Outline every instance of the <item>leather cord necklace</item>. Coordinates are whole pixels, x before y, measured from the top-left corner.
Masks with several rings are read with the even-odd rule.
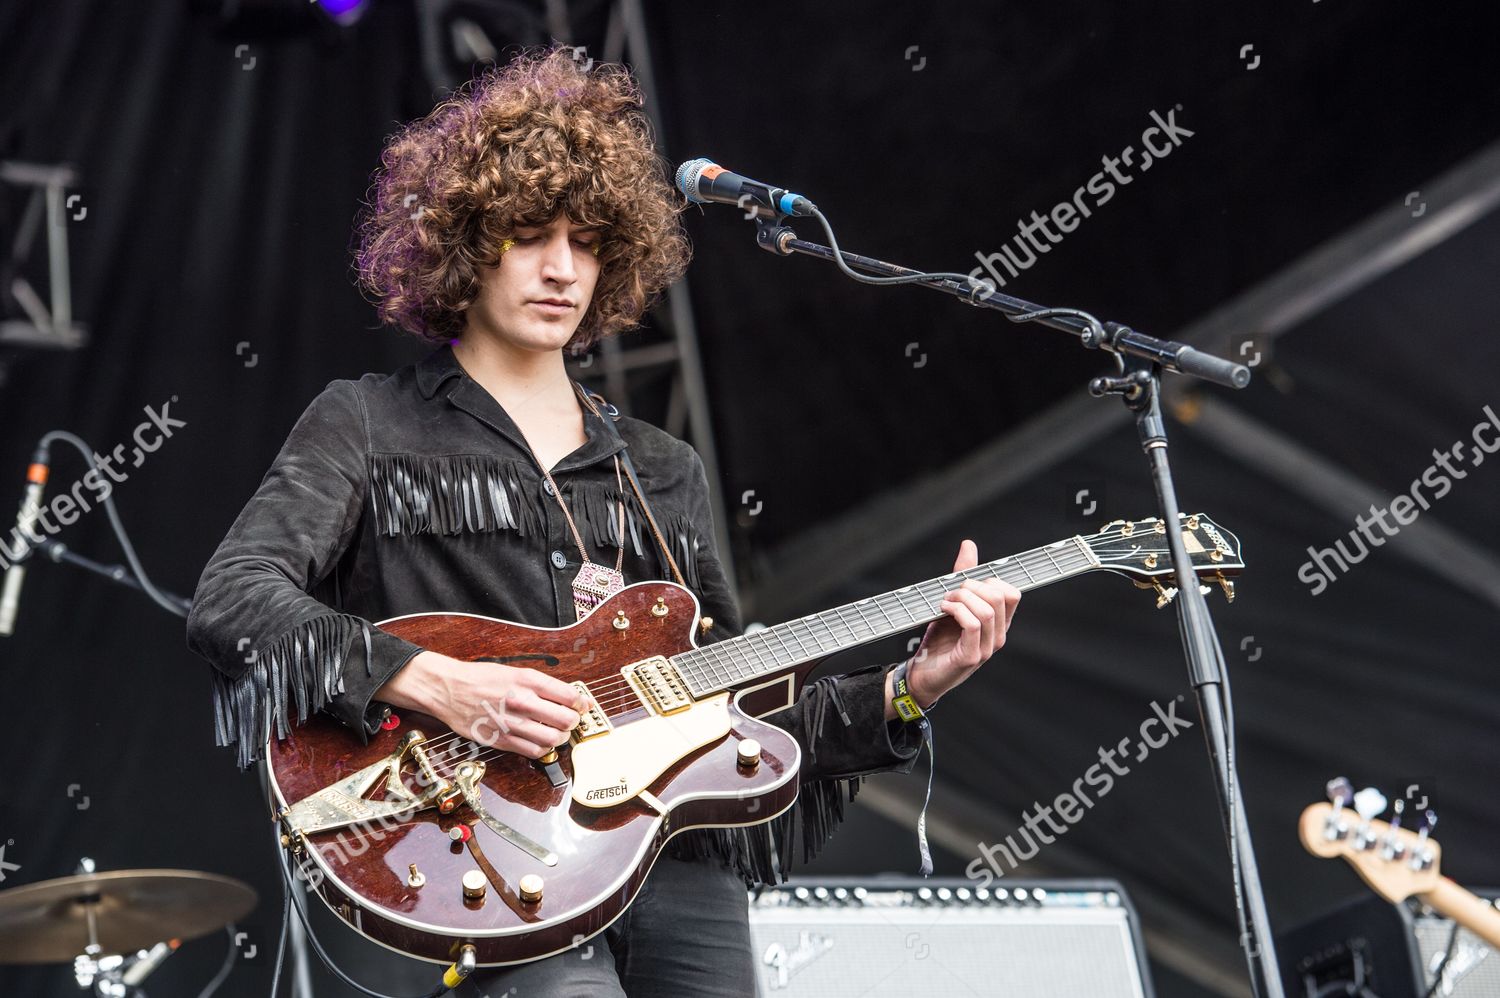
[[[558,485],[527,440],[527,448],[548,482],[549,490],[560,507],[580,553],[581,567],[571,584],[577,619],[581,620],[607,599],[624,588],[623,566],[626,510],[623,498],[619,501],[618,533],[620,544],[616,564],[613,568],[590,561],[584,542]],[[625,453],[625,463],[633,489],[656,537],[679,584],[687,587],[645,499],[627,453],[622,451],[614,456],[617,485],[622,495],[624,486],[619,453]],[[593,402],[588,393],[574,382],[574,387],[589,410],[618,437],[618,432]]]

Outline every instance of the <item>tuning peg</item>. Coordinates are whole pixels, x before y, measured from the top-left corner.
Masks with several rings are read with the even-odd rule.
[[[1409,862],[1409,866],[1413,871],[1420,872],[1428,869],[1432,866],[1435,856],[1434,850],[1427,844],[1431,831],[1436,826],[1437,818],[1435,811],[1429,809],[1424,812],[1423,818],[1418,827],[1418,841],[1413,848]]]
[[[1233,581],[1227,578],[1221,573],[1214,576],[1221,588],[1227,603],[1232,603],[1235,597],[1235,585]]]
[[[1164,587],[1159,581],[1153,580],[1152,584],[1157,594],[1156,608],[1161,609],[1168,605],[1175,597],[1178,593],[1177,587],[1173,586]]]
[[[1356,838],[1356,847],[1362,849],[1370,848],[1374,843],[1374,836],[1370,831],[1370,821],[1386,810],[1388,802],[1385,796],[1376,788],[1366,787],[1354,795],[1354,808],[1363,821]]]
[[[1342,813],[1354,797],[1353,785],[1346,777],[1340,777],[1330,781],[1326,786],[1327,795],[1334,808],[1326,820],[1324,834],[1326,840],[1335,841],[1347,835],[1349,828],[1348,824],[1342,820]]]
[[[1366,787],[1353,795],[1353,802],[1354,808],[1361,818],[1367,821],[1377,817],[1386,810],[1388,803],[1387,799],[1381,791],[1373,787]]]
[[[1401,857],[1405,851],[1405,847],[1398,835],[1401,824],[1405,803],[1404,799],[1398,797],[1392,804],[1393,816],[1389,823],[1389,830],[1384,840],[1384,845],[1381,857],[1388,861],[1393,861]]]

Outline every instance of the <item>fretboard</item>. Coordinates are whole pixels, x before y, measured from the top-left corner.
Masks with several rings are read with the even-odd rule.
[[[799,665],[923,625],[944,616],[940,606],[946,594],[960,587],[964,580],[1001,579],[1024,591],[1087,572],[1099,566],[1087,545],[1077,536],[1038,548],[783,623],[673,656],[672,661],[696,697],[744,685],[755,678],[784,672]]]

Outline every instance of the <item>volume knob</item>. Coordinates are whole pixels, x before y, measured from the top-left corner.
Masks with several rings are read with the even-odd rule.
[[[462,884],[463,894],[466,899],[476,900],[484,898],[487,888],[487,880],[482,872],[476,869],[465,872],[462,877]]]

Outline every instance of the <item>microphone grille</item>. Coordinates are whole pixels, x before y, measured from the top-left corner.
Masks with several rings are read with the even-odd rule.
[[[702,198],[697,191],[698,180],[704,169],[714,164],[710,160],[703,158],[698,158],[681,163],[676,173],[676,184],[690,202],[701,204],[707,203],[706,199]]]

